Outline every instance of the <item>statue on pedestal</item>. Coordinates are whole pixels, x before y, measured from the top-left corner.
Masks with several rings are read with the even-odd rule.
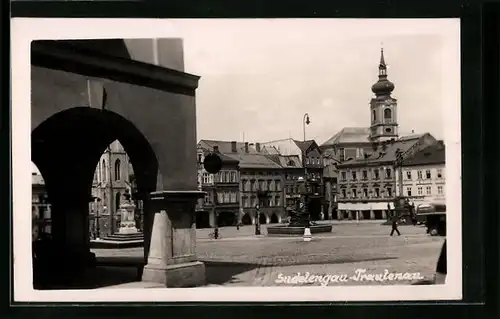
[[[136,226],[135,215],[135,210],[136,206],[131,199],[131,195],[127,191],[123,194],[120,206],[118,212],[121,216],[121,220],[119,230],[118,228],[118,233],[123,234],[134,234],[139,232]]]

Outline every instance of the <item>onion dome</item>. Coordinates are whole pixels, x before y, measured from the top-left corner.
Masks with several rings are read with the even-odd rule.
[[[381,56],[379,66],[379,79],[372,87],[372,92],[377,96],[381,96],[390,95],[394,89],[395,85],[387,79],[387,66],[385,62],[383,50],[383,47],[381,50]]]

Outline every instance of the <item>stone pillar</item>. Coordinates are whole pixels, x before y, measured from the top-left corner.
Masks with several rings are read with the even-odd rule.
[[[387,219],[387,211],[386,210],[382,210],[382,217],[383,219]]]
[[[353,218],[353,214],[351,210],[348,210],[348,218],[352,220]]]
[[[211,210],[208,212],[209,216],[209,226],[213,228],[214,226],[215,228],[215,215],[213,211]]]
[[[163,191],[151,193],[151,208],[154,215],[151,229],[150,240],[147,263],[143,271],[142,280],[148,282],[155,282],[163,284],[167,287],[193,287],[205,284],[205,265],[196,259],[196,239],[195,210],[196,200],[205,194],[198,191]]]
[[[374,209],[370,209],[370,219],[373,219],[371,220],[375,219],[375,214],[373,210]]]

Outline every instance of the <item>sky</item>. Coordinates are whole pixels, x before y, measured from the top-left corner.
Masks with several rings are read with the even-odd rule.
[[[437,138],[443,138],[443,100],[450,94],[459,94],[456,88],[447,87],[446,80],[460,65],[444,68],[447,56],[458,54],[459,24],[452,20],[406,20],[302,19],[256,20],[227,20],[181,21],[176,26],[184,40],[185,71],[201,76],[196,98],[198,139],[208,139],[262,142],[292,137],[298,139],[303,139],[302,119],[306,111],[310,116],[311,124],[306,127],[306,137],[321,144],[344,127],[368,127],[370,122],[369,102],[373,95],[370,88],[377,80],[380,51],[383,46],[388,72],[388,79],[396,85],[392,96],[398,100],[399,135],[428,132]]]

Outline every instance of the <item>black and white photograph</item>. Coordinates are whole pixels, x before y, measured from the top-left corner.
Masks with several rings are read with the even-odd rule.
[[[326,301],[455,300],[462,298],[460,79],[460,21],[456,19],[36,19],[17,19],[12,21],[12,121],[14,297],[16,301]]]

